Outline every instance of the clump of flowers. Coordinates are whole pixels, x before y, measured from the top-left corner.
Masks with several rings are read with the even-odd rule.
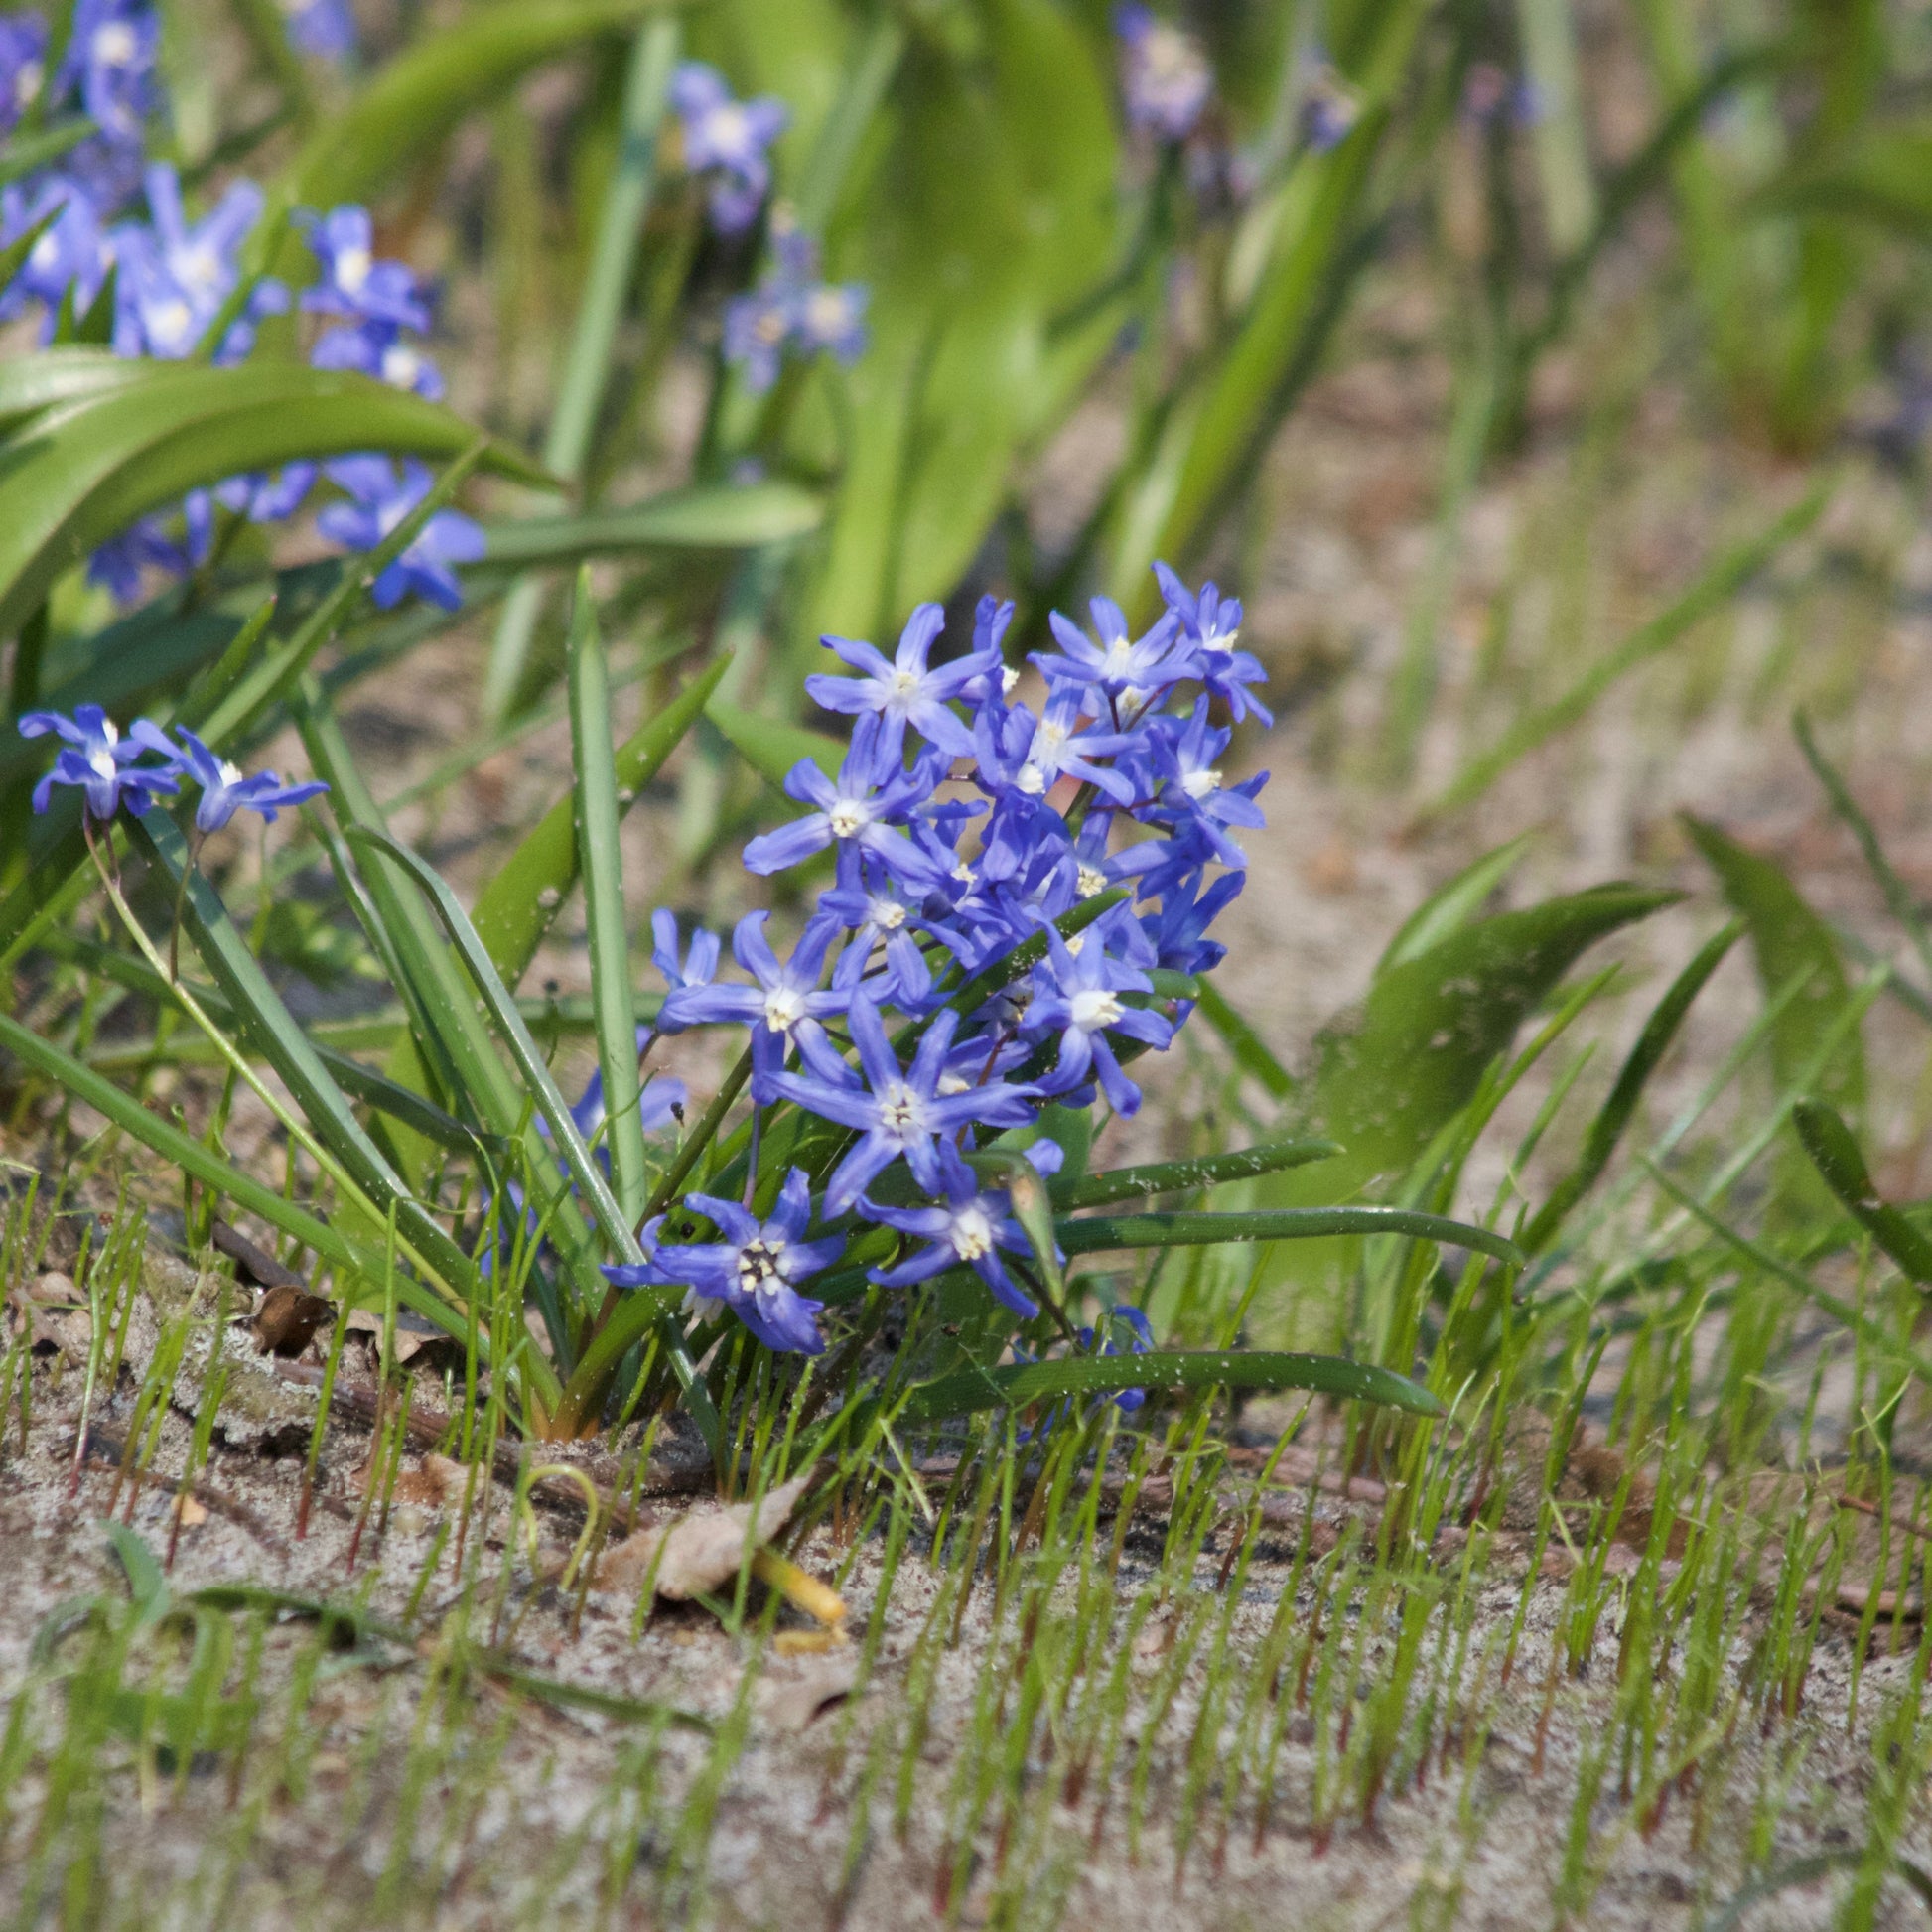
[[[1157,16],[1143,4],[1122,4],[1115,11],[1115,28],[1121,50],[1122,89],[1130,126],[1163,142],[1182,143],[1195,131],[1214,93],[1214,75],[1203,49],[1190,34]]]
[[[774,385],[787,352],[804,358],[827,352],[847,366],[862,352],[868,340],[865,319],[869,292],[860,284],[831,284],[818,279],[818,250],[811,238],[782,219],[773,219],[773,268],[753,291],[733,299],[726,307],[723,342],[726,360],[743,368],[750,388],[760,393]]]
[[[1167,1046],[1191,1010],[1181,981],[1223,956],[1206,929],[1241,888],[1246,860],[1235,831],[1261,826],[1263,776],[1230,784],[1220,769],[1232,719],[1253,710],[1262,667],[1235,646],[1240,608],[1208,586],[1194,593],[1163,571],[1169,609],[1139,637],[1115,604],[1094,600],[1091,632],[1055,616],[1055,649],[1031,654],[1038,688],[1026,690],[1001,649],[1014,607],[983,599],[969,651],[935,666],[945,614],[932,604],[915,611],[892,659],[862,641],[823,640],[858,676],[816,675],[807,686],[819,705],[857,720],[837,773],[801,759],[784,787],[807,810],[746,846],[744,864],[759,876],[830,862],[832,876],[787,957],[770,944],[762,911],[740,920],[730,948],[745,981],[719,978],[720,941],[700,931],[682,957],[674,919],[656,915],[654,957],[669,987],[657,1024],[664,1034],[720,1025],[746,1029],[755,1119],[743,1203],[696,1193],[643,1229],[644,1261],[605,1269],[616,1286],[684,1285],[693,1315],[733,1314],[768,1347],[814,1355],[824,1347],[819,1304],[800,1291],[869,1228],[894,1237],[871,1282],[898,1288],[964,1268],[1016,1316],[1037,1314],[1041,1285],[994,1142],[1054,1173],[1062,1150],[1039,1132],[1045,1107],[1137,1109],[1134,1059]],[[759,1129],[775,1106],[790,1106],[838,1130],[818,1178],[793,1164],[767,1219],[755,1215]]]
[[[692,60],[677,67],[670,85],[670,101],[679,117],[685,166],[691,173],[709,179],[709,210],[712,223],[722,235],[738,235],[751,227],[763,205],[772,183],[767,150],[788,125],[789,111],[774,95],[744,101],[735,98],[725,77],[710,65]]]

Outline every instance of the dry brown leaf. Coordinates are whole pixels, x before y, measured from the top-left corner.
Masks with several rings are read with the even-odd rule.
[[[194,1528],[206,1522],[209,1513],[191,1493],[181,1492],[177,1496],[170,1513],[177,1518],[184,1528]]]
[[[757,1707],[763,1720],[777,1729],[803,1731],[824,1709],[848,1695],[856,1682],[858,1669],[857,1652],[849,1651],[823,1656],[798,1669],[762,1678],[756,1690]]]
[[[663,1540],[664,1549],[655,1574],[654,1593],[677,1602],[716,1588],[737,1575],[746,1550],[748,1526],[752,1526],[754,1544],[763,1544],[783,1528],[810,1478],[808,1473],[769,1491],[759,1506],[757,1524],[753,1526],[750,1502],[688,1512],[668,1526],[640,1530],[609,1550],[598,1565],[597,1580],[600,1588],[640,1587]]]
[[[289,1357],[300,1355],[332,1312],[331,1305],[322,1298],[308,1293],[303,1288],[284,1285],[271,1286],[264,1294],[251,1323],[260,1352]]]

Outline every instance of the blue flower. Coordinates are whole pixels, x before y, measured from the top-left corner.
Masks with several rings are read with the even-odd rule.
[[[806,354],[830,352],[848,366],[863,350],[869,338],[864,321],[869,292],[859,284],[831,285],[816,280],[817,250],[809,236],[794,228],[783,228],[774,236],[775,267],[755,290],[733,299],[726,307],[722,346],[726,361],[743,368],[752,391],[762,392],[775,383],[787,346]]]
[[[1222,597],[1213,583],[1206,583],[1198,595],[1191,593],[1166,564],[1157,562],[1154,569],[1164,597],[1195,651],[1194,673],[1211,695],[1224,698],[1237,722],[1252,713],[1265,725],[1273,725],[1273,715],[1246,687],[1267,682],[1267,672],[1256,657],[1235,647],[1244,612],[1238,600]]]
[[[400,475],[386,456],[363,456],[341,459],[325,466],[327,476],[352,499],[327,505],[316,519],[321,534],[350,550],[370,551],[388,537],[431,489],[431,476],[422,464],[405,460]],[[470,518],[449,508],[437,511],[407,549],[377,576],[371,594],[378,609],[390,609],[412,592],[450,611],[462,607],[462,588],[451,565],[481,561],[486,550],[483,530]]]
[[[24,114],[39,99],[46,80],[45,65],[48,47],[47,21],[37,12],[27,11],[0,16],[0,134],[10,133]]]
[[[778,1093],[814,1113],[858,1132],[862,1138],[843,1160],[826,1189],[825,1210],[834,1217],[849,1210],[872,1181],[895,1160],[904,1159],[920,1186],[929,1193],[940,1193],[944,1180],[936,1143],[973,1123],[1004,1129],[1031,1124],[1036,1089],[999,1084],[942,1090],[960,1083],[943,1079],[959,1017],[951,1008],[940,1012],[920,1038],[910,1069],[902,1069],[887,1036],[876,1006],[864,992],[853,993],[848,1021],[865,1082],[841,1066],[839,1079],[828,1077],[834,1069],[820,1066],[808,1074],[779,1073],[772,1083]]]
[[[71,285],[75,311],[85,311],[98,294],[107,273],[106,245],[95,206],[83,186],[65,175],[48,175],[29,187],[15,184],[0,192],[0,246],[17,239],[57,208],[62,211],[52,225],[35,243],[18,273],[0,298],[0,318],[19,314],[29,300],[38,300],[48,307],[43,338],[52,334],[56,313]]]
[[[911,1286],[962,1263],[971,1267],[1001,1303],[1026,1319],[1038,1313],[1037,1304],[1014,1282],[1001,1258],[1000,1249],[1025,1256],[1031,1245],[1012,1215],[1005,1193],[982,1193],[972,1172],[952,1148],[940,1149],[943,1204],[906,1208],[882,1205],[862,1199],[859,1210],[869,1218],[927,1242],[926,1247],[890,1269],[870,1269],[867,1279],[883,1287]]]
[[[1231,732],[1209,727],[1207,698],[1201,697],[1184,729],[1175,729],[1175,720],[1161,720],[1168,727],[1153,744],[1154,767],[1162,781],[1162,803],[1171,819],[1191,818],[1215,859],[1225,867],[1245,868],[1245,854],[1226,833],[1229,826],[1256,828],[1266,825],[1265,815],[1254,799],[1267,782],[1267,773],[1227,788],[1214,761],[1227,747]]]
[[[753,1064],[752,1088],[755,1101],[765,1105],[776,1096],[775,1080],[791,1047],[814,1052],[823,1036],[821,1020],[847,1012],[853,994],[836,976],[831,989],[820,989],[826,952],[841,927],[835,917],[820,915],[807,922],[788,962],[779,962],[762,930],[769,913],[759,910],[744,915],[733,932],[733,953],[740,966],[754,978],[755,986],[691,983],[675,986],[660,1010],[659,1027],[669,1034],[696,1025],[724,1022],[751,1025]]]
[[[160,104],[155,72],[160,37],[159,19],[144,0],[78,0],[72,11],[69,42],[59,80],[62,92],[77,85],[84,111],[111,144],[134,147],[141,143],[146,117]]]
[[[1010,788],[1034,799],[1042,798],[1062,776],[1072,775],[1095,785],[1123,804],[1133,804],[1136,788],[1120,770],[1094,763],[1095,759],[1131,749],[1135,741],[1122,733],[1080,728],[1084,695],[1079,685],[1063,684],[1053,688],[1037,720],[1026,705],[1015,706],[996,722],[991,705],[982,710],[975,731],[980,782],[996,790]]]
[[[275,821],[279,808],[296,806],[330,788],[321,780],[285,785],[272,769],[245,776],[234,764],[216,757],[195,733],[186,728],[177,728],[182,750],[177,754],[181,773],[194,779],[203,790],[194,821],[201,834],[210,834],[226,826],[238,810],[256,810],[266,823]]]
[[[358,372],[436,402],[444,398],[445,383],[435,362],[405,338],[401,329],[392,323],[369,320],[351,325],[339,325],[324,331],[312,348],[309,359],[312,367]]]
[[[302,306],[306,310],[427,332],[432,322],[432,298],[405,263],[375,257],[373,223],[365,207],[343,204],[325,214],[308,216],[308,242],[323,272],[322,282],[302,292]]]
[[[908,771],[900,766],[897,751],[881,743],[878,718],[867,715],[857,727],[837,780],[828,777],[811,758],[800,759],[787,776],[783,787],[790,797],[817,807],[812,813],[748,843],[743,862],[753,873],[771,874],[793,866],[829,847],[838,847],[841,885],[857,884],[859,854],[870,854],[894,877],[918,887],[938,882],[935,863],[894,825],[902,824],[914,806],[930,795],[937,775],[917,763]]]
[[[1311,151],[1324,154],[1337,146],[1350,133],[1361,114],[1361,103],[1326,57],[1316,54],[1309,62],[1307,78],[1303,81],[1300,111],[1303,135]]]
[[[1038,1082],[1041,1093],[1057,1095],[1073,1091],[1095,1075],[1116,1111],[1126,1117],[1138,1111],[1141,1095],[1122,1069],[1107,1035],[1115,1031],[1162,1049],[1172,1040],[1173,1025],[1161,1014],[1124,1004],[1121,993],[1151,993],[1153,984],[1137,966],[1109,955],[1106,944],[1113,938],[1144,940],[1139,928],[1115,913],[1080,935],[1077,954],[1053,927],[1047,927],[1048,958],[1035,972],[1035,993],[1025,1017],[1029,1033],[1059,1035],[1057,1062],[1051,1074]]]
[[[87,571],[88,581],[104,586],[123,605],[138,598],[146,571],[156,569],[175,577],[185,575],[205,562],[210,553],[212,534],[212,500],[207,490],[191,491],[182,506],[184,538],[178,542],[160,517],[143,518],[91,554]]]
[[[667,1244],[655,1240],[656,1222],[647,1230],[649,1259],[645,1264],[606,1266],[603,1272],[617,1286],[683,1284],[688,1287],[687,1310],[702,1319],[727,1307],[759,1341],[776,1350],[816,1355],[825,1347],[815,1319],[825,1305],[799,1296],[794,1286],[837,1260],[846,1246],[842,1236],[803,1242],[811,1211],[809,1180],[803,1169],[793,1167],[769,1218],[761,1225],[745,1206],[699,1193],[686,1195],[686,1205],[709,1217],[726,1239],[713,1244]]]
[[[659,907],[652,913],[653,948],[651,958],[671,990],[708,985],[715,977],[721,949],[718,935],[702,927],[694,927],[687,951],[680,961],[677,918],[668,908]],[[659,1013],[658,1031],[668,1033],[679,1030]]]
[[[1089,606],[1099,639],[1097,644],[1059,613],[1049,614],[1049,625],[1063,652],[1058,656],[1035,654],[1033,660],[1050,681],[1092,687],[1110,700],[1117,724],[1125,724],[1192,672],[1191,653],[1173,649],[1180,623],[1173,612],[1167,613],[1141,640],[1131,639],[1125,614],[1111,599],[1095,597]]]
[[[1213,72],[1198,43],[1185,32],[1157,18],[1146,5],[1124,4],[1115,8],[1115,30],[1121,44],[1124,94],[1130,125],[1168,142],[1181,142],[1195,129],[1213,93]]]
[[[136,719],[124,737],[98,704],[80,704],[70,718],[46,710],[22,714],[18,728],[22,737],[35,738],[53,733],[65,742],[52,768],[34,789],[32,802],[35,813],[48,811],[56,785],[83,788],[88,817],[104,824],[125,803],[134,816],[144,816],[158,794],[173,794],[179,789],[175,772],[180,755],[162,732],[147,719]],[[150,752],[167,760],[162,767],[137,767],[134,761]]]
[[[334,62],[345,62],[355,52],[357,41],[355,22],[346,0],[281,0],[291,43],[301,52]]]
[[[711,218],[720,233],[740,234],[754,222],[770,187],[770,167],[766,151],[789,122],[786,104],[772,95],[739,102],[717,69],[695,61],[682,63],[673,73],[668,96],[681,121],[685,166],[694,174],[716,171],[710,194]]]
[[[176,171],[163,163],[147,169],[143,182],[153,219],[150,228],[123,226],[113,236],[118,269],[114,346],[120,355],[183,359],[193,353],[240,280],[239,251],[265,206],[262,190],[247,181],[233,183],[215,208],[198,224],[187,221]],[[238,360],[253,346],[255,319],[287,307],[287,294],[280,284],[266,279],[251,292],[245,314],[235,320],[216,356],[217,362]]]
[[[970,731],[948,706],[970,682],[999,667],[998,651],[980,651],[935,669],[928,669],[929,650],[943,628],[946,614],[940,604],[919,605],[902,631],[895,660],[889,663],[872,644],[829,635],[820,642],[864,676],[854,679],[815,672],[804,680],[807,693],[825,709],[848,714],[877,714],[883,721],[881,747],[897,753],[908,725],[928,741],[953,756],[971,758],[975,749]]]

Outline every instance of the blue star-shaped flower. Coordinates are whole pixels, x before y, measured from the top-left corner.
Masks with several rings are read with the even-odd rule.
[[[53,734],[65,741],[53,767],[36,786],[31,803],[36,814],[49,810],[55,786],[77,786],[84,791],[87,816],[100,823],[111,819],[124,802],[133,815],[144,816],[157,795],[177,792],[178,751],[150,720],[136,719],[124,737],[98,704],[80,704],[70,718],[48,710],[22,714],[18,728],[23,737],[33,738]],[[162,767],[139,767],[134,761],[151,752],[167,760]]]
[[[388,457],[363,456],[341,459],[325,466],[328,477],[348,494],[350,501],[327,504],[316,519],[320,533],[348,550],[370,551],[387,538],[431,489],[430,472],[418,462],[405,460],[399,477]],[[470,518],[449,508],[437,511],[408,547],[377,576],[371,595],[376,607],[389,610],[412,592],[450,611],[462,607],[462,589],[452,565],[481,561],[486,550],[482,529]]]
[[[853,679],[815,672],[804,680],[807,693],[825,709],[848,714],[874,714],[882,718],[881,746],[897,754],[908,726],[932,744],[955,757],[971,758],[974,748],[971,733],[949,706],[971,682],[1000,666],[998,650],[980,651],[937,668],[928,668],[929,652],[945,625],[944,606],[930,602],[918,606],[902,631],[895,659],[890,663],[873,644],[826,634],[820,642],[863,676]]]
[[[330,789],[323,780],[285,785],[272,769],[245,776],[236,765],[215,756],[193,731],[178,727],[180,770],[198,783],[203,791],[196,810],[196,826],[204,836],[225,827],[239,809],[254,810],[267,822],[275,821],[279,809],[295,806]]]

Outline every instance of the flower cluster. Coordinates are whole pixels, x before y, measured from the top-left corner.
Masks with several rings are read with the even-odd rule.
[[[251,181],[234,181],[205,216],[191,220],[174,167],[143,160],[144,135],[162,104],[155,65],[160,30],[148,0],[77,0],[68,55],[52,84],[44,76],[49,31],[38,12],[0,16],[0,134],[31,110],[71,104],[90,117],[100,130],[54,165],[0,191],[0,245],[48,223],[0,300],[0,320],[41,305],[44,336],[53,336],[62,316],[84,316],[112,288],[111,345],[120,356],[182,361],[203,350],[214,327],[222,330],[210,359],[231,364],[252,352],[261,318],[289,310],[290,292],[274,278],[255,276],[238,306],[245,244],[261,218],[265,197]],[[277,523],[296,514],[323,474],[348,498],[323,512],[323,531],[350,548],[368,548],[388,534],[430,486],[419,467],[363,456],[325,466],[295,462],[274,475],[242,476],[189,495],[174,515],[146,517],[94,553],[88,575],[122,602],[135,600],[149,571],[180,575],[205,563],[212,550],[216,506],[254,523]],[[403,263],[376,259],[369,215],[359,207],[302,215],[320,278],[300,297],[303,311],[328,319],[309,351],[313,366],[356,371],[435,400],[444,393],[440,372],[418,345],[433,321],[433,295]],[[449,607],[461,601],[451,565],[481,556],[481,532],[456,512],[445,511],[377,581],[376,602],[385,607],[412,590]],[[288,0],[290,36],[302,50],[338,58],[353,50],[353,24],[344,0]],[[145,221],[121,213],[137,191],[146,206]]]
[[[124,736],[98,705],[80,704],[71,717],[49,711],[28,712],[19,719],[19,734],[30,739],[52,735],[63,741],[54,765],[34,789],[33,811],[47,812],[56,786],[78,787],[83,793],[86,816],[101,824],[111,819],[124,806],[133,816],[144,816],[159,795],[175,795],[185,777],[202,790],[194,822],[200,836],[224,828],[239,810],[252,810],[271,823],[281,808],[298,805],[329,788],[321,781],[285,785],[272,770],[245,776],[234,764],[218,758],[193,731],[179,727],[177,744],[147,718],[135,719]],[[159,764],[137,762],[148,755],[159,759]]]
[[[723,345],[726,360],[744,369],[748,385],[757,393],[772,387],[786,352],[807,356],[827,351],[848,366],[863,351],[868,339],[865,321],[869,291],[860,284],[828,284],[818,279],[818,251],[811,238],[784,220],[773,217],[773,267],[755,289],[730,301],[725,312]]]
[[[1229,784],[1218,767],[1236,718],[1268,715],[1254,693],[1264,671],[1237,643],[1241,607],[1208,585],[1196,593],[1161,569],[1167,612],[1138,638],[1117,605],[1095,599],[1091,633],[1055,614],[1052,649],[1031,655],[1039,689],[1025,692],[1002,647],[1014,607],[982,599],[968,651],[935,664],[945,614],[933,604],[914,612],[891,660],[868,643],[828,636],[824,643],[856,676],[814,675],[807,688],[821,706],[857,720],[838,771],[801,759],[784,786],[805,813],[746,846],[746,868],[761,876],[831,859],[832,878],[786,958],[771,946],[761,910],[739,920],[730,948],[746,982],[721,980],[719,939],[700,931],[681,958],[674,919],[657,914],[654,958],[670,987],[656,1024],[666,1034],[714,1024],[748,1028],[754,1104],[786,1102],[844,1131],[815,1212],[827,1229],[852,1217],[897,1235],[897,1257],[869,1272],[876,1284],[900,1287],[964,1266],[1018,1316],[1038,1313],[1026,1272],[1029,1247],[1002,1188],[988,1183],[972,1157],[1001,1135],[1050,1173],[1060,1150],[1037,1133],[1045,1104],[1135,1112],[1141,1096],[1128,1068],[1138,1053],[1166,1048],[1189,1005],[1158,993],[1155,974],[1204,971],[1223,955],[1206,931],[1244,882],[1240,829],[1262,826],[1261,777]],[[769,1220],[751,1214],[757,1155],[743,1206],[691,1195],[721,1239],[695,1244],[665,1238],[662,1218],[645,1229],[646,1262],[606,1271],[617,1284],[686,1285],[696,1312],[728,1308],[768,1346],[814,1353],[824,1345],[802,1284],[845,1250],[846,1234],[806,1238],[815,1216],[806,1171],[792,1168]],[[1016,973],[1009,962],[1023,945],[1035,963]]]

